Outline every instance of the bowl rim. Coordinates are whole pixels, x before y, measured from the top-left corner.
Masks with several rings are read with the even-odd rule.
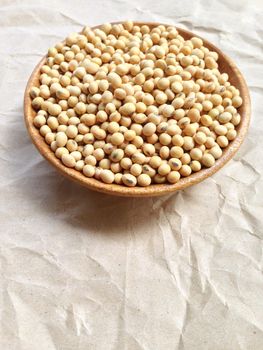
[[[211,176],[223,167],[235,154],[243,142],[249,126],[251,114],[251,102],[248,87],[242,74],[235,63],[217,47],[209,41],[192,32],[170,24],[165,24],[156,22],[133,22],[137,26],[147,25],[151,27],[159,25],[170,26],[174,26],[183,37],[189,38],[193,36],[201,38],[205,46],[212,50],[217,52],[219,56],[219,61],[227,62],[229,69],[233,72],[233,76],[228,77],[230,81],[234,79],[237,81],[236,86],[238,86],[243,103],[239,112],[241,116],[241,121],[237,128],[237,137],[224,149],[223,154],[215,163],[211,168],[202,169],[196,173],[192,173],[190,176],[182,178],[175,184],[153,184],[147,187],[128,187],[116,184],[106,184],[94,178],[88,178],[83,173],[72,168],[66,167],[55,155],[43,137],[33,123],[33,119],[36,113],[31,106],[31,99],[29,93],[31,87],[38,83],[38,78],[40,74],[40,69],[46,59],[45,55],[34,69],[27,83],[24,96],[24,117],[27,130],[34,144],[42,156],[62,174],[80,184],[90,189],[109,194],[118,196],[141,197],[164,195],[175,191],[184,189],[200,182]],[[113,22],[110,24],[121,24],[125,22]],[[94,29],[98,28],[102,25],[98,25],[91,28]]]

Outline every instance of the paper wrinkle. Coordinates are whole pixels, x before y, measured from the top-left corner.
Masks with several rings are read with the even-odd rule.
[[[0,30],[0,94],[0,273],[0,348],[7,350],[194,350],[263,350],[263,303],[262,299],[263,233],[263,183],[261,174],[263,170],[262,131],[263,55],[263,5],[261,0],[215,1],[208,5],[206,0],[184,1],[184,5],[168,0],[153,2],[149,0],[88,2],[29,0],[25,2],[2,0],[0,6],[1,25]],[[27,79],[47,48],[64,39],[69,33],[80,31],[82,26],[126,19],[170,23],[193,31],[211,41],[236,61],[247,81],[251,93],[253,114],[248,135],[234,159],[216,174],[197,185],[174,194],[156,198],[135,199],[112,197],[87,190],[59,175],[38,153],[27,134],[23,119],[23,95]]]

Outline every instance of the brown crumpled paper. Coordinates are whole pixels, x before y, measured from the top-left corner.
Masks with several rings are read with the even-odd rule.
[[[262,107],[263,75],[263,1],[209,1],[135,0],[101,1],[1,0],[0,5],[0,186],[0,256],[1,270],[0,293],[0,349],[7,350],[236,350],[263,350],[263,322],[262,229],[263,184],[261,176],[263,168],[262,132],[263,128]],[[217,174],[196,186],[166,197],[145,199],[116,198],[86,190],[60,176],[39,154],[30,141],[23,122],[23,92],[30,73],[47,49],[73,31],[79,31],[84,24],[92,24],[128,19],[165,22],[190,29],[212,41],[235,60],[247,79],[253,103],[253,116],[248,136],[235,158]]]

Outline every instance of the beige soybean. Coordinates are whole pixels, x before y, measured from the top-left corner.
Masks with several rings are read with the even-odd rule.
[[[191,149],[190,153],[191,159],[195,160],[199,160],[201,159],[203,154],[202,151],[198,148],[195,148]]]
[[[182,165],[181,161],[179,160],[181,159],[175,158],[170,158],[168,163],[169,163],[170,166],[172,170],[180,170],[180,169]]]
[[[60,147],[64,147],[66,144],[68,140],[67,135],[63,132],[59,132],[56,134],[56,138],[55,138],[57,146]]]
[[[219,159],[222,155],[222,149],[217,145],[218,146],[213,146],[209,151],[209,152],[215,159]]]
[[[142,169],[143,173],[149,175],[151,178],[155,176],[156,172],[157,171],[150,166],[151,165],[145,164],[142,167]]]
[[[137,179],[139,185],[143,187],[149,186],[151,183],[151,177],[149,175],[145,174],[140,174]]]
[[[112,144],[117,146],[121,145],[124,141],[124,136],[123,134],[119,132],[116,132],[112,134],[111,138],[111,142]]]
[[[131,174],[137,177],[138,176],[142,173],[142,166],[139,164],[135,164],[137,163],[133,164],[132,165],[130,168],[130,170],[129,170]]]
[[[200,162],[196,160],[194,160],[190,163],[190,167],[193,172],[197,172],[200,171],[202,166]]]
[[[178,182],[180,178],[180,173],[177,171],[172,171],[167,175],[167,179],[169,183],[174,184]]]
[[[68,137],[73,139],[74,138],[78,135],[78,128],[74,125],[69,125],[66,130],[66,134]]]
[[[113,151],[110,156],[110,160],[114,162],[119,162],[124,156],[124,151],[121,149],[117,149],[113,150]]]
[[[71,152],[76,151],[78,148],[78,143],[74,140],[68,140],[66,144],[66,148]]]
[[[201,160],[202,164],[206,167],[210,167],[214,165],[215,163],[215,159],[212,154],[207,153],[205,154],[204,154]]]
[[[224,148],[228,146],[229,142],[226,136],[218,136],[216,140],[217,144],[222,148]]]
[[[65,166],[66,164],[66,166],[71,168],[75,167],[76,161],[74,157],[68,154],[63,154],[61,158],[62,161]]]
[[[159,145],[160,145],[159,154],[162,159],[167,159],[169,158],[170,150],[168,146],[162,146],[161,142]],[[157,147],[158,144],[155,144],[156,149],[158,150]]]
[[[103,182],[109,184],[113,183],[114,181],[114,174],[111,170],[105,169],[103,169],[100,173],[100,177]]]
[[[46,118],[42,115],[37,115],[34,119],[34,121],[33,122],[36,127],[39,128],[46,124]]]
[[[188,165],[184,164],[184,166],[183,164],[179,172],[181,176],[186,177],[190,175],[192,171],[191,167]]]
[[[158,173],[162,176],[164,176],[168,174],[171,170],[171,168],[169,164],[163,163],[165,164],[161,164],[158,168]]]
[[[137,184],[137,180],[136,177],[130,174],[126,174],[122,175],[122,181],[125,185],[129,187],[133,187]]]
[[[95,167],[89,164],[86,165],[85,164],[82,170],[85,176],[89,177],[90,178],[94,176],[95,174]]]

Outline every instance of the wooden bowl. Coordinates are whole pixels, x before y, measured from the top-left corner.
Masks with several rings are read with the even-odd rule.
[[[154,184],[147,187],[128,187],[116,184],[105,184],[93,178],[87,178],[79,171],[67,167],[58,159],[40,134],[38,129],[33,124],[33,119],[36,114],[31,105],[31,99],[29,93],[31,87],[39,85],[38,81],[41,67],[45,63],[46,56],[41,60],[35,68],[27,84],[24,99],[24,113],[26,126],[34,144],[42,155],[62,174],[84,186],[90,189],[114,195],[136,197],[156,196],[163,195],[180,190],[200,182],[212,175],[225,165],[234,155],[241,145],[247,132],[250,120],[251,109],[249,92],[244,78],[234,62],[219,49],[208,41],[202,38],[205,46],[211,50],[215,51],[219,54],[219,58],[218,62],[220,71],[228,73],[230,82],[239,89],[243,102],[242,106],[238,109],[241,116],[241,121],[237,129],[237,137],[224,149],[223,154],[215,163],[211,168],[203,169],[185,178],[181,178],[176,184]],[[178,31],[186,40],[196,35],[184,29],[177,28]],[[140,26],[145,24],[152,28],[160,23],[141,23],[135,22],[135,24]],[[93,27],[98,28],[99,26]]]

